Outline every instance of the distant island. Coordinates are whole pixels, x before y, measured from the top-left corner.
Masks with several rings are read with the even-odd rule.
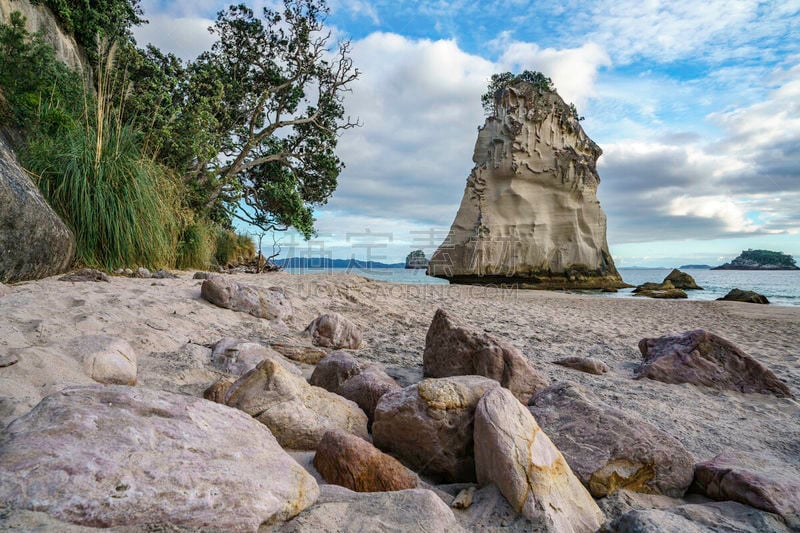
[[[353,259],[335,259],[323,257],[290,257],[292,258],[277,259],[272,262],[282,268],[307,269],[374,269],[401,268],[405,268],[405,263],[393,263],[389,264],[376,261],[364,261]]]
[[[428,266],[428,261],[423,251],[421,250],[414,250],[406,256],[405,265],[405,269],[426,269]]]
[[[797,266],[795,260],[792,256],[780,252],[764,250],[755,250],[749,249],[744,251],[736,258],[730,262],[717,267],[712,268],[712,270],[800,270]]]
[[[713,267],[709,265],[703,264],[689,264],[687,265],[682,265],[678,268],[681,269],[712,269]]]

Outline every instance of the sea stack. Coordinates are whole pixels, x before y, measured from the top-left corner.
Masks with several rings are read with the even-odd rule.
[[[494,112],[479,131],[473,156],[475,165],[468,178],[464,194],[449,235],[429,261],[428,274],[458,283],[515,285],[533,289],[594,289],[626,287],[616,269],[608,248],[606,236],[606,217],[596,196],[599,178],[595,165],[603,150],[584,133],[574,110],[552,89],[517,80],[495,92]]]

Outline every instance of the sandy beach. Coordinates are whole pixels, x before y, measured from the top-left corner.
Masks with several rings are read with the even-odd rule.
[[[378,362],[403,385],[420,380],[426,332],[436,308],[444,308],[468,323],[509,340],[551,381],[571,380],[585,386],[613,406],[653,424],[680,440],[697,461],[709,459],[727,448],[759,452],[800,472],[800,404],[795,399],[779,399],[768,395],[722,392],[690,385],[671,385],[649,380],[633,380],[633,372],[642,358],[636,345],[641,338],[701,328],[725,337],[776,373],[796,395],[800,389],[800,308],[716,302],[615,299],[541,291],[505,290],[482,287],[403,285],[374,281],[355,275],[292,275],[285,273],[232,276],[239,282],[261,287],[282,286],[291,298],[295,314],[283,324],[216,307],[200,298],[200,281],[192,279],[192,272],[181,272],[176,280],[113,278],[110,283],[67,283],[53,278],[17,284],[0,301],[0,354],[17,356],[18,363],[0,369],[0,423],[5,424],[30,410],[42,397],[70,385],[93,383],[83,370],[76,337],[103,333],[123,338],[133,346],[139,355],[138,387],[198,395],[221,375],[210,363],[210,346],[224,336],[242,337],[262,343],[298,338],[307,324],[322,312],[339,311],[363,330],[364,346],[354,354],[360,359]],[[551,361],[568,355],[595,357],[607,363],[612,371],[599,377],[555,365]],[[304,365],[304,374],[309,375],[313,367]]]

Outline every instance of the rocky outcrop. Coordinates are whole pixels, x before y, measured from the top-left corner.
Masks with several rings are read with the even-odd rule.
[[[424,251],[420,250],[415,250],[408,254],[405,260],[405,269],[426,269],[428,265],[428,261],[425,256]]]
[[[289,449],[308,450],[315,449],[326,432],[332,429],[339,429],[367,438],[367,418],[364,412],[353,402],[323,389],[310,385],[300,376],[295,375],[271,359],[267,359],[234,383],[225,395],[225,403],[229,406],[242,410],[267,426],[282,446]]]
[[[592,374],[599,375],[606,373],[610,370],[609,366],[601,360],[594,358],[588,358],[575,356],[571,356],[554,361],[554,364]]]
[[[99,383],[125,385],[135,385],[137,381],[137,355],[129,343],[122,339],[106,335],[80,337],[72,341],[76,351],[82,353],[84,370],[88,376]]]
[[[548,385],[547,379],[533,368],[521,351],[509,342],[496,336],[472,329],[460,323],[443,310],[437,309],[426,336],[426,343],[423,355],[423,370],[425,376],[438,378],[462,375],[478,375],[494,379],[514,393],[526,405],[532,394]]]
[[[43,278],[64,272],[71,266],[75,256],[76,246],[74,235],[47,203],[35,185],[19,165],[14,154],[4,138],[0,135],[0,207],[0,282],[13,282]]]
[[[796,260],[790,255],[780,252],[764,250],[754,250],[750,249],[742,252],[741,254],[730,262],[717,267],[712,268],[712,270],[800,270],[796,263]]]
[[[638,296],[662,299],[683,299],[688,298],[688,295],[681,289],[676,288],[671,281],[665,280],[661,283],[648,282],[638,286],[633,291],[634,295]]]
[[[600,181],[595,165],[602,151],[585,133],[573,112],[555,91],[541,90],[525,82],[515,82],[495,94],[496,114],[488,118],[478,134],[473,157],[475,166],[467,180],[466,188],[449,236],[430,259],[428,274],[458,283],[485,284],[516,284],[521,287],[548,289],[626,287],[617,271],[606,242],[606,218],[595,195]]]
[[[506,389],[497,388],[486,393],[478,403],[475,413],[475,465],[479,483],[496,485],[515,510],[532,520],[546,518],[554,531],[595,533],[604,521],[604,516],[589,493],[573,473],[563,456],[538,425],[531,413]]]
[[[314,345],[336,349],[358,349],[362,341],[362,334],[358,327],[352,322],[340,314],[335,312],[321,315],[311,322],[304,333],[310,336]]]
[[[415,488],[419,481],[416,475],[394,458],[382,452],[363,439],[351,434],[333,430],[326,433],[317,447],[313,462],[314,466],[327,482],[345,487],[356,492],[375,492],[394,491]]]
[[[227,277],[216,275],[204,280],[201,287],[201,297],[213,304],[223,308],[246,313],[256,317],[271,320],[282,320],[290,317],[293,311],[291,302],[284,292],[278,288],[272,288],[264,290],[238,283]]]
[[[748,303],[763,304],[768,304],[770,303],[767,297],[753,291],[745,291],[735,288],[728,292],[725,296],[717,299],[721,301],[732,301]]]
[[[322,485],[317,503],[277,530],[282,533],[290,533],[334,531],[339,533],[392,532],[432,532],[453,533],[462,531],[450,509],[433,491],[419,488],[392,492],[359,493],[334,485]]]
[[[695,471],[695,485],[700,492],[716,500],[733,500],[781,516],[793,530],[800,530],[800,478],[785,466],[770,460],[762,454],[750,454],[732,451],[728,451],[718,455],[711,460],[697,464]]]
[[[685,290],[702,290],[704,289],[697,284],[692,276],[677,269],[673,269],[664,279],[665,284],[669,280],[675,288]]]
[[[586,390],[573,383],[566,382],[553,385],[534,396],[530,410],[541,428],[547,433],[564,456],[572,470],[595,497],[602,497],[621,489],[678,497],[682,496],[692,481],[694,470],[694,459],[679,441],[648,423],[626,414],[605,404]]]
[[[635,372],[636,379],[645,378],[672,384],[686,383],[705,386],[720,390],[732,390],[747,393],[771,394],[780,397],[792,397],[790,389],[767,368],[725,339],[703,330],[694,330],[675,335],[641,339],[639,348],[643,356],[643,362]]]
[[[123,386],[70,387],[45,398],[29,413],[12,422],[0,436],[0,502],[13,508],[43,511],[59,520],[95,527],[127,526],[143,529],[148,525],[165,524],[193,529],[210,528],[233,531],[254,531],[262,524],[288,520],[314,502],[319,492],[315,479],[284,452],[267,429],[243,413],[198,398]]]
[[[475,471],[473,449],[474,409],[481,397],[486,391],[500,386],[496,381],[478,376],[457,376],[438,379],[428,379],[395,392],[386,393],[378,403],[372,428],[374,442],[377,447],[396,456],[418,473],[443,482],[466,482],[475,480]]]

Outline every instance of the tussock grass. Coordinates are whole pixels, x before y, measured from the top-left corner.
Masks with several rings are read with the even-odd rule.
[[[176,262],[177,269],[188,269],[193,268],[204,269],[210,266],[215,253],[215,237],[213,231],[207,224],[195,222],[185,227],[181,233]]]

